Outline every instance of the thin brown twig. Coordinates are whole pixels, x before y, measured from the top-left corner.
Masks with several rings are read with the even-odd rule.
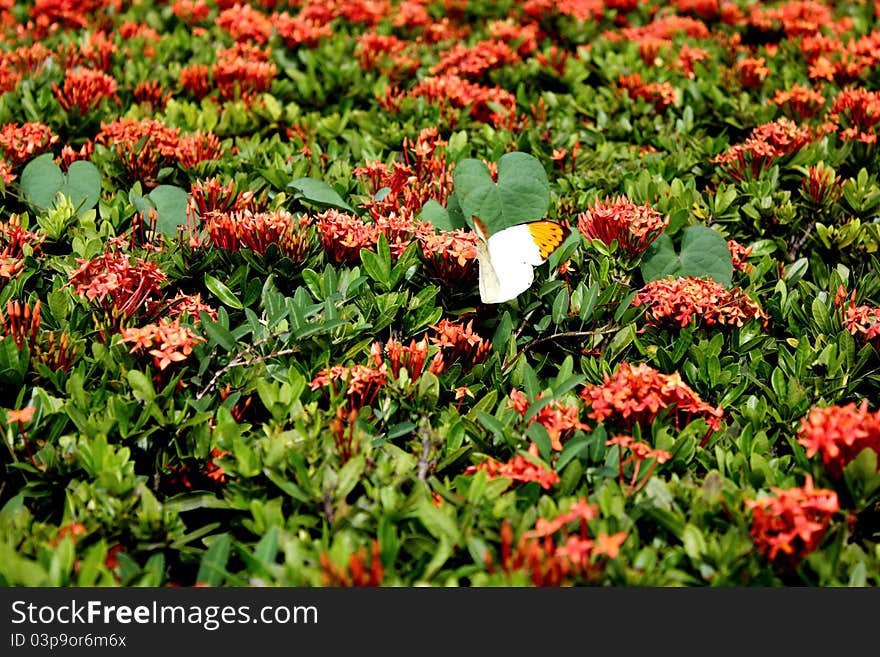
[[[613,331],[613,327],[606,327],[605,329],[601,329],[589,331],[574,331],[557,333],[547,336],[534,339],[525,345],[510,359],[504,362],[502,366],[502,371],[509,366],[521,355],[526,352],[541,344],[561,339],[588,337],[607,334]]]
[[[299,351],[298,347],[293,347],[250,358],[243,357],[261,344],[266,342],[271,338],[264,338],[245,348],[242,352],[214,374],[207,384],[199,391],[195,398],[198,401],[216,384],[220,377],[232,369],[236,367],[251,365],[265,361],[272,358],[288,355]]]

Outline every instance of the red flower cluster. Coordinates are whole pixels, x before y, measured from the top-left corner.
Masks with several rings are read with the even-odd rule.
[[[835,296],[834,303],[842,327],[853,335],[861,335],[862,339],[867,342],[880,338],[880,308],[867,305],[855,305],[856,291],[851,293],[849,304],[844,307],[844,301],[847,296],[845,288],[840,286]]]
[[[491,342],[485,340],[472,330],[473,319],[466,325],[460,324],[443,319],[437,324],[430,327],[436,333],[428,338],[430,343],[440,347],[440,351],[431,363],[430,371],[436,374],[442,373],[455,363],[459,363],[466,372],[487,359],[492,349]]]
[[[215,21],[215,25],[222,30],[226,31],[235,41],[252,41],[259,44],[267,43],[272,33],[273,24],[269,16],[248,4],[236,4],[221,11]]]
[[[0,308],[0,328],[3,332],[0,336],[0,341],[7,338],[11,338],[19,350],[27,346],[29,352],[33,351],[41,323],[41,302],[38,298],[33,309],[27,304],[22,304],[18,301],[8,300],[6,306],[7,311],[6,315]]]
[[[187,327],[181,326],[179,317],[172,319],[166,317],[156,323],[140,327],[125,328],[120,331],[122,342],[126,344],[132,344],[131,353],[145,352],[152,356],[154,365],[163,371],[173,363],[180,362],[186,359],[196,344],[206,340]]]
[[[736,62],[734,69],[740,84],[744,87],[754,89],[760,88],[771,72],[766,65],[766,60],[763,56],[758,58],[752,57],[747,57]]]
[[[829,205],[837,200],[842,196],[843,188],[843,181],[830,166],[821,162],[810,167],[806,175],[802,180],[802,190],[810,200],[818,206],[824,206]]]
[[[731,255],[734,271],[738,271],[749,275],[754,266],[746,260],[751,254],[753,250],[752,246],[746,247],[735,240],[731,239],[726,242]]]
[[[167,316],[172,318],[181,317],[189,318],[193,321],[198,321],[200,317],[200,313],[204,312],[212,319],[217,320],[217,312],[215,308],[209,304],[205,303],[201,300],[201,293],[197,293],[193,295],[188,295],[182,293],[168,300],[156,303],[151,310],[151,314],[156,314],[161,309]]]
[[[321,567],[321,572],[322,585],[326,587],[374,587],[381,586],[384,579],[384,572],[381,560],[381,548],[378,540],[373,540],[371,550],[371,557],[368,564],[366,558],[366,551],[362,546],[350,555],[347,569],[335,565],[326,552],[322,551],[319,558]]]
[[[657,326],[668,323],[685,328],[693,322],[699,325],[711,326],[716,325],[733,325],[741,327],[745,322],[754,319],[762,320],[765,326],[768,318],[758,305],[747,296],[739,287],[728,289],[711,279],[688,277],[680,277],[650,281],[637,293],[632,302],[632,306],[648,306],[646,313],[646,320],[650,325]]]
[[[676,429],[694,418],[702,418],[709,426],[709,431],[703,441],[704,445],[713,431],[720,429],[724,412],[721,407],[713,407],[701,399],[681,378],[680,373],[664,374],[646,364],[633,366],[623,361],[614,375],[605,374],[602,385],[587,385],[579,395],[592,409],[589,416],[599,422],[610,419],[628,428],[636,424],[647,430],[649,426],[662,411],[669,410],[674,414]]]
[[[842,90],[835,99],[829,114],[829,119],[836,127],[840,138],[844,141],[855,141],[876,145],[878,136],[878,126],[880,126],[880,92],[870,91],[861,87]]]
[[[411,381],[419,378],[422,374],[429,350],[427,339],[423,337],[420,341],[412,339],[407,347],[393,338],[389,339],[384,346],[379,342],[374,342],[371,349],[371,355],[375,365],[379,367],[386,362],[385,357],[387,353],[387,366],[393,378],[397,379],[401,370],[405,368]]]
[[[288,48],[295,49],[301,46],[312,48],[316,46],[321,39],[332,36],[333,32],[331,26],[325,22],[300,15],[292,16],[286,12],[272,14],[271,21],[277,33]]]
[[[606,441],[606,446],[617,445],[618,449],[619,475],[619,482],[622,488],[625,484],[625,470],[628,465],[633,464],[633,468],[628,484],[631,493],[635,493],[647,483],[657,465],[664,463],[671,458],[672,454],[664,450],[655,450],[647,443],[640,441],[636,441],[633,437],[625,435],[618,435]],[[642,463],[650,459],[651,461],[648,470],[641,478],[639,477]],[[625,459],[623,455],[623,449],[629,450],[629,454]]]
[[[482,85],[453,74],[423,78],[407,94],[412,97],[423,97],[430,103],[457,109],[470,108],[470,115],[476,120],[498,126],[508,125],[516,116],[516,96],[496,85],[491,87]],[[501,111],[494,109],[493,105],[499,107]]]
[[[667,82],[645,82],[637,72],[627,76],[621,75],[618,81],[618,86],[627,92],[628,96],[633,100],[641,98],[654,107],[656,111],[661,112],[676,102],[677,94],[676,88]]]
[[[269,90],[277,72],[277,66],[271,59],[270,51],[261,49],[251,43],[237,43],[230,48],[218,51],[217,60],[211,70],[214,85],[223,101],[241,99],[248,103],[253,102],[256,96]]]
[[[459,285],[475,280],[477,276],[478,266],[476,247],[476,234],[469,230],[459,229],[452,231],[436,231],[430,227],[417,233],[422,252],[422,258],[425,270],[430,277],[446,285]]]
[[[538,482],[543,489],[548,490],[561,480],[556,472],[530,460],[521,454],[517,454],[506,462],[500,462],[490,457],[478,464],[467,467],[464,471],[465,475],[473,474],[479,471],[484,471],[489,479],[502,477],[525,483],[532,482]]]
[[[812,477],[808,475],[803,487],[787,489],[772,488],[774,495],[746,501],[746,505],[753,511],[753,519],[750,531],[755,547],[773,563],[783,568],[790,569],[795,567],[811,552],[818,548],[829,526],[832,517],[840,508],[836,493],[830,490],[814,489]]]
[[[75,293],[84,296],[91,302],[96,302],[112,326],[118,326],[127,318],[134,317],[159,295],[160,287],[167,282],[167,278],[157,265],[139,258],[133,259],[126,254],[109,249],[102,254],[90,260],[77,259],[79,267],[69,275],[69,281],[74,287]]]
[[[346,397],[349,411],[356,411],[370,405],[374,401],[379,389],[387,383],[388,373],[387,367],[384,363],[376,368],[362,365],[346,366],[338,365],[322,369],[311,383],[311,389],[316,390],[323,387],[330,387],[334,397],[342,394]]]
[[[212,133],[197,132],[189,135],[181,135],[180,129],[167,126],[160,121],[152,119],[137,120],[128,118],[120,118],[108,124],[101,123],[101,129],[94,141],[116,152],[124,169],[131,178],[143,182],[145,186],[152,187],[158,185],[156,179],[161,168],[176,162],[185,168],[194,168],[200,161],[216,159],[222,155],[222,148],[218,138]]]
[[[279,209],[268,212],[254,212],[247,210],[228,212],[211,212],[201,215],[204,226],[212,242],[216,247],[233,252],[244,248],[249,249],[261,255],[265,254],[271,244],[277,245],[281,252],[294,262],[302,262],[307,254],[312,242],[311,218],[304,214],[296,218],[287,210]]]
[[[85,116],[98,107],[104,99],[120,102],[117,94],[117,84],[115,78],[100,71],[79,67],[66,70],[63,87],[59,88],[56,84],[52,85],[53,91],[57,99],[65,111],[69,112],[74,108],[80,116]]]
[[[588,428],[578,417],[580,410],[577,405],[566,405],[562,401],[555,399],[542,406],[538,412],[529,420],[529,424],[538,423],[546,429],[551,441],[551,448],[556,451],[562,451],[562,444],[575,430]],[[517,411],[523,418],[526,414],[530,406],[528,398],[521,392],[515,389],[511,391],[508,407]],[[536,397],[536,402],[543,397],[542,393]]]
[[[21,272],[24,265],[25,247],[34,254],[38,254],[46,237],[45,233],[41,230],[31,231],[22,226],[21,215],[13,213],[6,222],[0,221],[0,290],[4,287],[7,280],[15,279]]]
[[[749,177],[757,178],[763,170],[768,169],[777,159],[793,154],[811,142],[815,136],[808,127],[802,127],[785,117],[756,127],[744,143],[734,145],[710,161],[721,165],[726,173],[737,180],[744,180]]]
[[[453,75],[474,80],[479,78],[492,69],[515,63],[521,60],[519,54],[506,43],[499,40],[487,40],[478,42],[471,46],[463,44],[457,44],[447,51],[441,53],[439,61],[430,69],[431,75]]]
[[[628,536],[623,531],[614,535],[600,534],[592,539],[587,522],[596,517],[597,508],[582,498],[572,505],[570,509],[551,519],[538,518],[534,530],[523,533],[515,549],[513,543],[513,532],[508,521],[503,522],[501,533],[501,568],[504,573],[527,572],[535,586],[560,586],[568,584],[574,579],[592,581],[601,576],[606,560],[617,558],[621,546]],[[487,554],[487,566],[490,573],[495,570],[491,559]],[[574,522],[578,523],[577,531],[570,531],[567,526]]]
[[[252,191],[245,194],[237,192],[235,182],[231,180],[225,186],[216,176],[203,180],[196,180],[190,186],[190,206],[198,215],[207,215],[213,213],[221,213],[249,209],[249,204],[252,198]]]
[[[631,260],[641,256],[668,225],[670,219],[648,205],[638,205],[623,196],[617,196],[613,200],[595,201],[588,209],[577,216],[578,230],[589,239],[598,239],[609,247],[616,241],[619,247]]]
[[[786,115],[793,120],[806,120],[815,117],[825,105],[826,100],[820,90],[797,84],[793,84],[788,90],[777,90],[774,96],[769,102],[783,109]]]
[[[842,478],[844,468],[864,449],[873,449],[880,457],[880,410],[872,413],[868,409],[867,400],[863,400],[858,407],[852,402],[842,406],[814,407],[802,421],[797,436],[798,442],[806,448],[806,454],[809,458],[820,452],[826,471],[835,480]]]
[[[321,213],[316,215],[318,230],[324,250],[330,259],[336,263],[355,263],[360,261],[360,251],[365,248],[370,249],[375,247],[379,234],[378,227],[373,223],[367,224],[357,216],[331,208]]]
[[[136,103],[143,103],[148,104],[153,111],[162,111],[165,107],[172,96],[171,92],[166,90],[160,82],[153,80],[138,83],[133,90],[133,96]]]
[[[38,122],[28,122],[21,124],[16,123],[4,124],[0,129],[0,148],[3,152],[10,168],[14,168],[47,151],[58,141],[58,137],[54,134],[49,126]]]

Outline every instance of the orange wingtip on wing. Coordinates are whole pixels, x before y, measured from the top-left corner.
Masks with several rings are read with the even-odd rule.
[[[481,236],[485,239],[488,237],[488,232],[486,227],[483,221],[479,217],[473,216],[474,224]]]
[[[528,224],[529,230],[539,249],[542,258],[547,259],[552,252],[567,238],[570,233],[570,228],[549,220],[542,220]]]

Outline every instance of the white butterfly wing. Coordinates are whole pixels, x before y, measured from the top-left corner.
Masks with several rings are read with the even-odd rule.
[[[501,303],[511,300],[530,287],[534,279],[533,267],[545,261],[527,225],[523,224],[505,229],[492,235],[485,241],[479,238],[477,252],[480,269],[480,288],[481,300],[485,303]]]

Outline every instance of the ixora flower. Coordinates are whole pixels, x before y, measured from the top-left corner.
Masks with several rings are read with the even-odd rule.
[[[831,477],[836,480],[842,477],[844,468],[864,449],[871,449],[880,455],[880,410],[870,413],[867,400],[863,400],[857,407],[853,401],[847,404],[813,408],[802,421],[797,434],[798,443],[806,448],[807,458],[820,454],[826,470]]]
[[[476,234],[469,230],[459,229],[451,231],[437,231],[431,226],[417,232],[422,254],[422,261],[426,271],[431,278],[447,285],[456,285],[476,280],[478,269],[477,252],[476,248],[477,240]]]
[[[54,84],[52,88],[57,99],[64,110],[69,112],[74,108],[80,116],[85,116],[98,107],[104,99],[120,102],[117,94],[117,81],[111,76],[101,71],[80,67],[73,69],[68,69],[65,74],[65,79],[61,88]]]
[[[646,317],[648,324],[655,326],[670,324],[685,328],[693,322],[706,326],[720,325],[741,327],[745,322],[753,319],[762,321],[765,326],[769,318],[740,288],[727,289],[715,280],[691,277],[651,280],[637,293],[632,302],[632,306],[647,306]]]
[[[410,380],[418,379],[423,372],[429,349],[427,338],[423,337],[418,343],[415,339],[411,340],[409,345],[404,345],[394,338],[389,339],[383,347],[382,342],[374,342],[371,348],[371,355],[376,366],[381,366],[386,362],[385,357],[387,353],[387,365],[393,378],[397,379],[402,369],[406,370]]]
[[[164,318],[158,322],[141,327],[125,328],[120,333],[122,342],[131,345],[131,353],[146,353],[153,357],[154,364],[160,371],[168,368],[171,364],[185,360],[196,344],[206,340],[191,329],[180,324],[180,316],[173,319]]]
[[[858,335],[866,342],[880,340],[880,308],[864,304],[856,306],[856,290],[851,293],[849,303],[844,307],[844,301],[847,297],[847,293],[844,287],[840,286],[835,296],[834,302],[839,320],[843,328],[853,335]]]
[[[532,482],[537,482],[543,489],[548,490],[560,481],[558,474],[553,470],[531,460],[519,453],[506,462],[497,461],[490,457],[478,464],[467,467],[463,474],[468,475],[481,471],[485,472],[489,479],[500,478],[509,478],[514,481],[525,483]]]
[[[814,140],[814,133],[808,126],[800,126],[785,116],[775,121],[761,125],[755,128],[745,142],[733,145],[710,161],[720,164],[726,173],[736,180],[744,180],[750,177],[754,179],[780,158],[794,154]]]
[[[579,419],[580,408],[576,405],[568,405],[557,398],[543,405],[529,420],[529,424],[538,423],[546,429],[550,438],[552,450],[562,451],[563,447],[562,443],[578,429],[586,429],[587,425],[583,424]],[[509,395],[508,407],[514,409],[523,417],[527,414],[530,406],[528,398],[521,392],[515,389]],[[542,392],[536,398],[536,402],[544,397]]]
[[[54,134],[50,127],[40,122],[27,122],[22,124],[16,123],[4,124],[0,129],[0,149],[4,153],[11,169],[39,155],[48,151],[58,140],[58,136]]]
[[[607,446],[617,445],[618,451],[619,473],[619,482],[622,487],[625,482],[625,469],[628,465],[633,464],[633,470],[628,485],[633,493],[643,487],[648,481],[658,464],[662,464],[672,458],[672,454],[664,450],[655,449],[645,442],[635,440],[632,436],[618,435],[606,441]],[[641,463],[650,460],[647,472],[641,473]],[[625,459],[623,456],[623,450],[628,450],[629,454]]]
[[[807,554],[816,550],[824,537],[833,515],[841,509],[835,491],[814,488],[812,477],[807,475],[804,486],[789,489],[771,488],[774,495],[746,501],[747,507],[752,510],[753,518],[750,532],[756,548],[775,564],[784,568],[795,568]]]
[[[577,215],[578,229],[586,238],[598,240],[610,247],[615,241],[628,258],[634,259],[642,255],[654,241],[668,226],[669,217],[665,217],[647,203],[639,205],[622,196],[618,196],[613,199],[597,200],[585,211]]]
[[[579,395],[592,408],[589,417],[599,422],[610,420],[629,428],[638,423],[645,430],[661,412],[668,409],[672,412],[676,428],[694,418],[702,418],[709,425],[709,430],[701,443],[706,444],[712,432],[720,429],[724,412],[721,407],[713,407],[704,401],[683,381],[678,373],[664,374],[646,364],[632,365],[623,361],[614,375],[605,373],[602,385],[587,385]]]
[[[283,254],[296,263],[302,262],[310,246],[313,233],[309,230],[312,224],[311,218],[307,215],[294,216],[284,208],[266,212],[254,212],[247,210],[228,212],[212,212],[202,215],[203,224],[213,244],[217,247],[225,250],[236,251],[245,248],[262,255],[266,253],[270,245],[275,244]]]
[[[346,398],[349,409],[355,411],[370,405],[374,401],[379,389],[386,385],[388,378],[388,366],[384,363],[375,368],[363,365],[344,366],[337,365],[322,369],[311,382],[310,386],[313,391],[322,388],[330,388],[333,392],[333,396],[343,394]]]
[[[429,371],[436,374],[444,372],[452,365],[457,362],[461,364],[464,371],[468,371],[488,358],[492,348],[491,342],[485,340],[472,330],[473,319],[466,325],[443,319],[438,324],[429,327],[434,331],[434,335],[429,335],[428,339],[431,344],[438,346],[440,350],[429,367]]]
[[[360,261],[360,251],[365,248],[374,248],[378,240],[379,228],[373,223],[366,223],[357,216],[331,208],[316,215],[318,230],[324,250],[332,261],[339,264],[348,263],[355,263]]]

